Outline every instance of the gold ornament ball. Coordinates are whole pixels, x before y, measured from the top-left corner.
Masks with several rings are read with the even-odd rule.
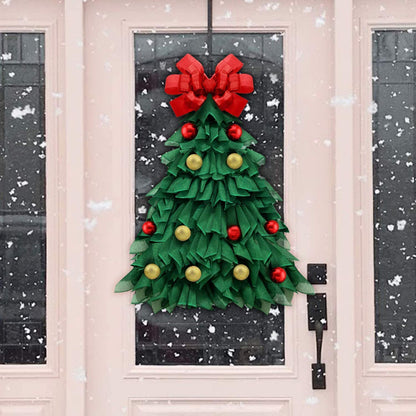
[[[195,282],[199,280],[201,277],[201,270],[196,266],[189,266],[186,270],[185,272],[185,276],[187,280],[191,282]]]
[[[242,264],[239,264],[233,268],[233,274],[236,279],[241,281],[247,279],[249,275],[250,274],[249,269],[246,265]]]
[[[238,169],[242,166],[243,160],[242,156],[240,154],[236,153],[232,153],[228,155],[227,160],[227,165],[232,169]]]
[[[186,241],[190,238],[191,234],[191,230],[186,226],[184,225],[180,225],[182,226],[178,226],[175,231],[175,237],[180,241]]]
[[[199,155],[195,154],[192,154],[188,156],[186,160],[186,165],[189,169],[193,170],[197,170],[200,169],[203,163],[203,161],[201,157]]]
[[[160,268],[156,264],[150,263],[149,265],[148,263],[144,269],[144,273],[147,278],[151,280],[153,280],[160,276]]]

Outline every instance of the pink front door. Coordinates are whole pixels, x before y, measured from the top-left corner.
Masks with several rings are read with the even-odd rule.
[[[250,109],[240,116],[252,134],[263,134],[260,142],[268,159],[268,179],[278,182],[284,177],[284,214],[291,232],[289,238],[301,269],[306,274],[308,264],[328,265],[328,285],[315,288],[328,296],[328,329],[324,335],[322,358],[327,367],[327,390],[312,390],[311,364],[316,362],[315,334],[308,330],[306,295],[297,295],[291,307],[276,311],[269,317],[247,315],[248,324],[240,321],[237,312],[200,314],[193,311],[153,314],[144,305],[135,313],[128,294],[114,296],[112,290],[116,281],[129,270],[128,246],[134,237],[134,219],[145,220],[146,201],[143,197],[149,182],[164,177],[157,155],[165,151],[162,143],[178,125],[160,85],[178,59],[188,52],[203,60],[206,49],[207,6],[205,2],[143,2],[120,7],[110,0],[86,6],[86,37],[88,41],[86,60],[86,133],[88,216],[96,225],[87,233],[88,315],[88,374],[93,375],[87,387],[87,414],[170,415],[236,415],[333,415],[335,411],[335,323],[332,178],[333,147],[331,118],[332,74],[330,65],[333,55],[331,31],[333,10],[329,2],[313,9],[314,19],[303,9],[308,6],[274,5],[264,2],[213,2],[213,46],[216,62],[229,52],[246,57],[245,73],[251,68],[258,75],[255,84],[263,87],[252,97],[248,96]],[[265,121],[255,122],[260,115]],[[107,204],[111,209],[99,209]]]
[[[0,130],[0,147],[8,155],[0,171],[2,232],[6,230],[1,258],[2,283],[0,351],[0,415],[131,416],[204,415],[329,416],[416,415],[416,354],[414,324],[414,164],[415,53],[416,1],[326,0],[320,3],[255,0],[214,0],[212,48],[216,63],[229,52],[239,56],[259,86],[239,120],[259,141],[257,150],[266,156],[265,176],[285,199],[281,211],[290,230],[288,237],[302,273],[322,281],[314,286],[317,293],[326,294],[328,327],[323,334],[322,362],[326,365],[326,389],[312,389],[311,365],[317,361],[314,331],[309,331],[307,297],[298,293],[290,307],[274,308],[269,316],[238,311],[205,313],[192,311],[152,314],[146,306],[133,307],[130,294],[114,294],[114,285],[130,268],[129,246],[147,211],[145,193],[164,175],[158,155],[166,151],[163,144],[179,124],[168,105],[162,84],[177,60],[189,52],[204,62],[207,48],[207,2],[198,0],[142,1],[131,2],[67,0],[63,3],[14,0],[0,4]],[[44,175],[30,193],[46,203],[37,221],[40,238],[31,244],[33,213],[23,211],[19,192],[39,176]],[[21,148],[32,135],[37,151],[23,154]],[[24,227],[9,218],[30,219]],[[17,268],[19,258],[26,258],[26,269]],[[28,242],[24,252],[18,252],[23,240]],[[36,164],[18,162],[35,157]],[[32,255],[43,261],[29,261]]]

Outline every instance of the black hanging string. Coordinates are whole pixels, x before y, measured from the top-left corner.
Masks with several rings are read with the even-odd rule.
[[[212,52],[213,24],[212,22],[213,18],[213,1],[211,0],[207,0],[207,44],[208,58],[208,62],[209,76],[211,76],[213,71],[213,63],[214,65]]]

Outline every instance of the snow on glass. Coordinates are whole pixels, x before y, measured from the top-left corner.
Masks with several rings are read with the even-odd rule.
[[[39,33],[2,33],[0,37],[0,43],[3,47],[0,56],[0,71],[4,75],[0,87],[0,96],[5,97],[0,106],[1,117],[4,121],[0,128],[0,153],[1,157],[0,182],[0,285],[1,290],[0,339],[0,364],[45,364],[46,350],[45,293],[46,263],[45,178],[45,160],[46,150],[44,112],[44,35]]]
[[[164,81],[169,74],[178,72],[174,64],[186,53],[192,54],[203,64],[207,74],[211,75],[217,63],[229,53],[236,55],[244,64],[244,72],[252,74],[256,91],[248,97],[249,102],[240,117],[242,127],[258,140],[255,150],[267,156],[266,163],[261,173],[283,197],[283,35],[276,33],[252,34],[218,34],[213,35],[213,62],[211,66],[207,56],[207,34],[135,34],[136,93],[135,111],[136,115],[135,143],[136,147],[136,232],[138,233],[146,216],[148,207],[146,193],[165,176],[165,168],[160,161],[160,156],[168,150],[163,143],[180,125],[180,120],[175,117],[168,103],[171,98],[164,93]],[[284,307],[272,309],[268,316],[257,310],[248,311],[232,305],[225,310],[175,309],[173,313],[161,312],[153,314],[148,304],[136,306],[136,365],[149,365],[199,364],[206,365],[284,365]],[[276,206],[282,215],[282,206]]]
[[[373,78],[374,102],[368,109],[373,115],[373,175],[374,209],[374,260],[375,282],[375,316],[376,362],[391,363],[416,363],[415,323],[416,311],[416,236],[415,214],[416,202],[415,167],[415,128],[416,86],[415,73],[416,57],[415,53],[416,33],[404,30],[376,31],[373,35]]]

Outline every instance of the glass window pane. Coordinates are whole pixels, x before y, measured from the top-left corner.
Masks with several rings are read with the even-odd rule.
[[[0,364],[44,364],[46,359],[46,228],[45,205],[45,137],[44,44],[44,34],[36,33],[2,33],[0,37],[0,287]]]
[[[375,330],[376,348],[375,355],[377,363],[416,363],[416,233],[415,214],[416,196],[415,173],[415,150],[416,146],[415,125],[416,87],[414,75],[415,71],[415,50],[416,34],[410,30],[375,31],[373,38],[373,92],[377,110],[373,116],[373,174],[374,208],[374,260],[375,282]]]
[[[153,365],[197,364],[208,365],[284,365],[284,307],[274,308],[268,316],[258,311],[246,311],[232,305],[225,310],[188,310],[176,309],[173,313],[161,312],[154,315],[148,305],[137,306],[136,327],[136,364]],[[175,64],[185,53],[191,53],[208,69],[207,34],[135,34],[136,93],[136,205],[136,231],[140,230],[148,209],[146,193],[165,176],[165,166],[160,163],[160,156],[169,150],[163,143],[180,126],[180,120],[175,117],[168,103],[173,97],[164,94],[164,81],[169,74],[177,71]],[[268,156],[261,173],[283,197],[283,39],[281,34],[266,33],[258,34],[223,34],[215,33],[213,39],[214,70],[216,64],[229,53],[234,53],[244,64],[242,72],[253,74],[256,91],[248,96],[249,104],[240,116],[242,126],[258,140],[255,150]],[[282,215],[282,206],[278,210]]]

